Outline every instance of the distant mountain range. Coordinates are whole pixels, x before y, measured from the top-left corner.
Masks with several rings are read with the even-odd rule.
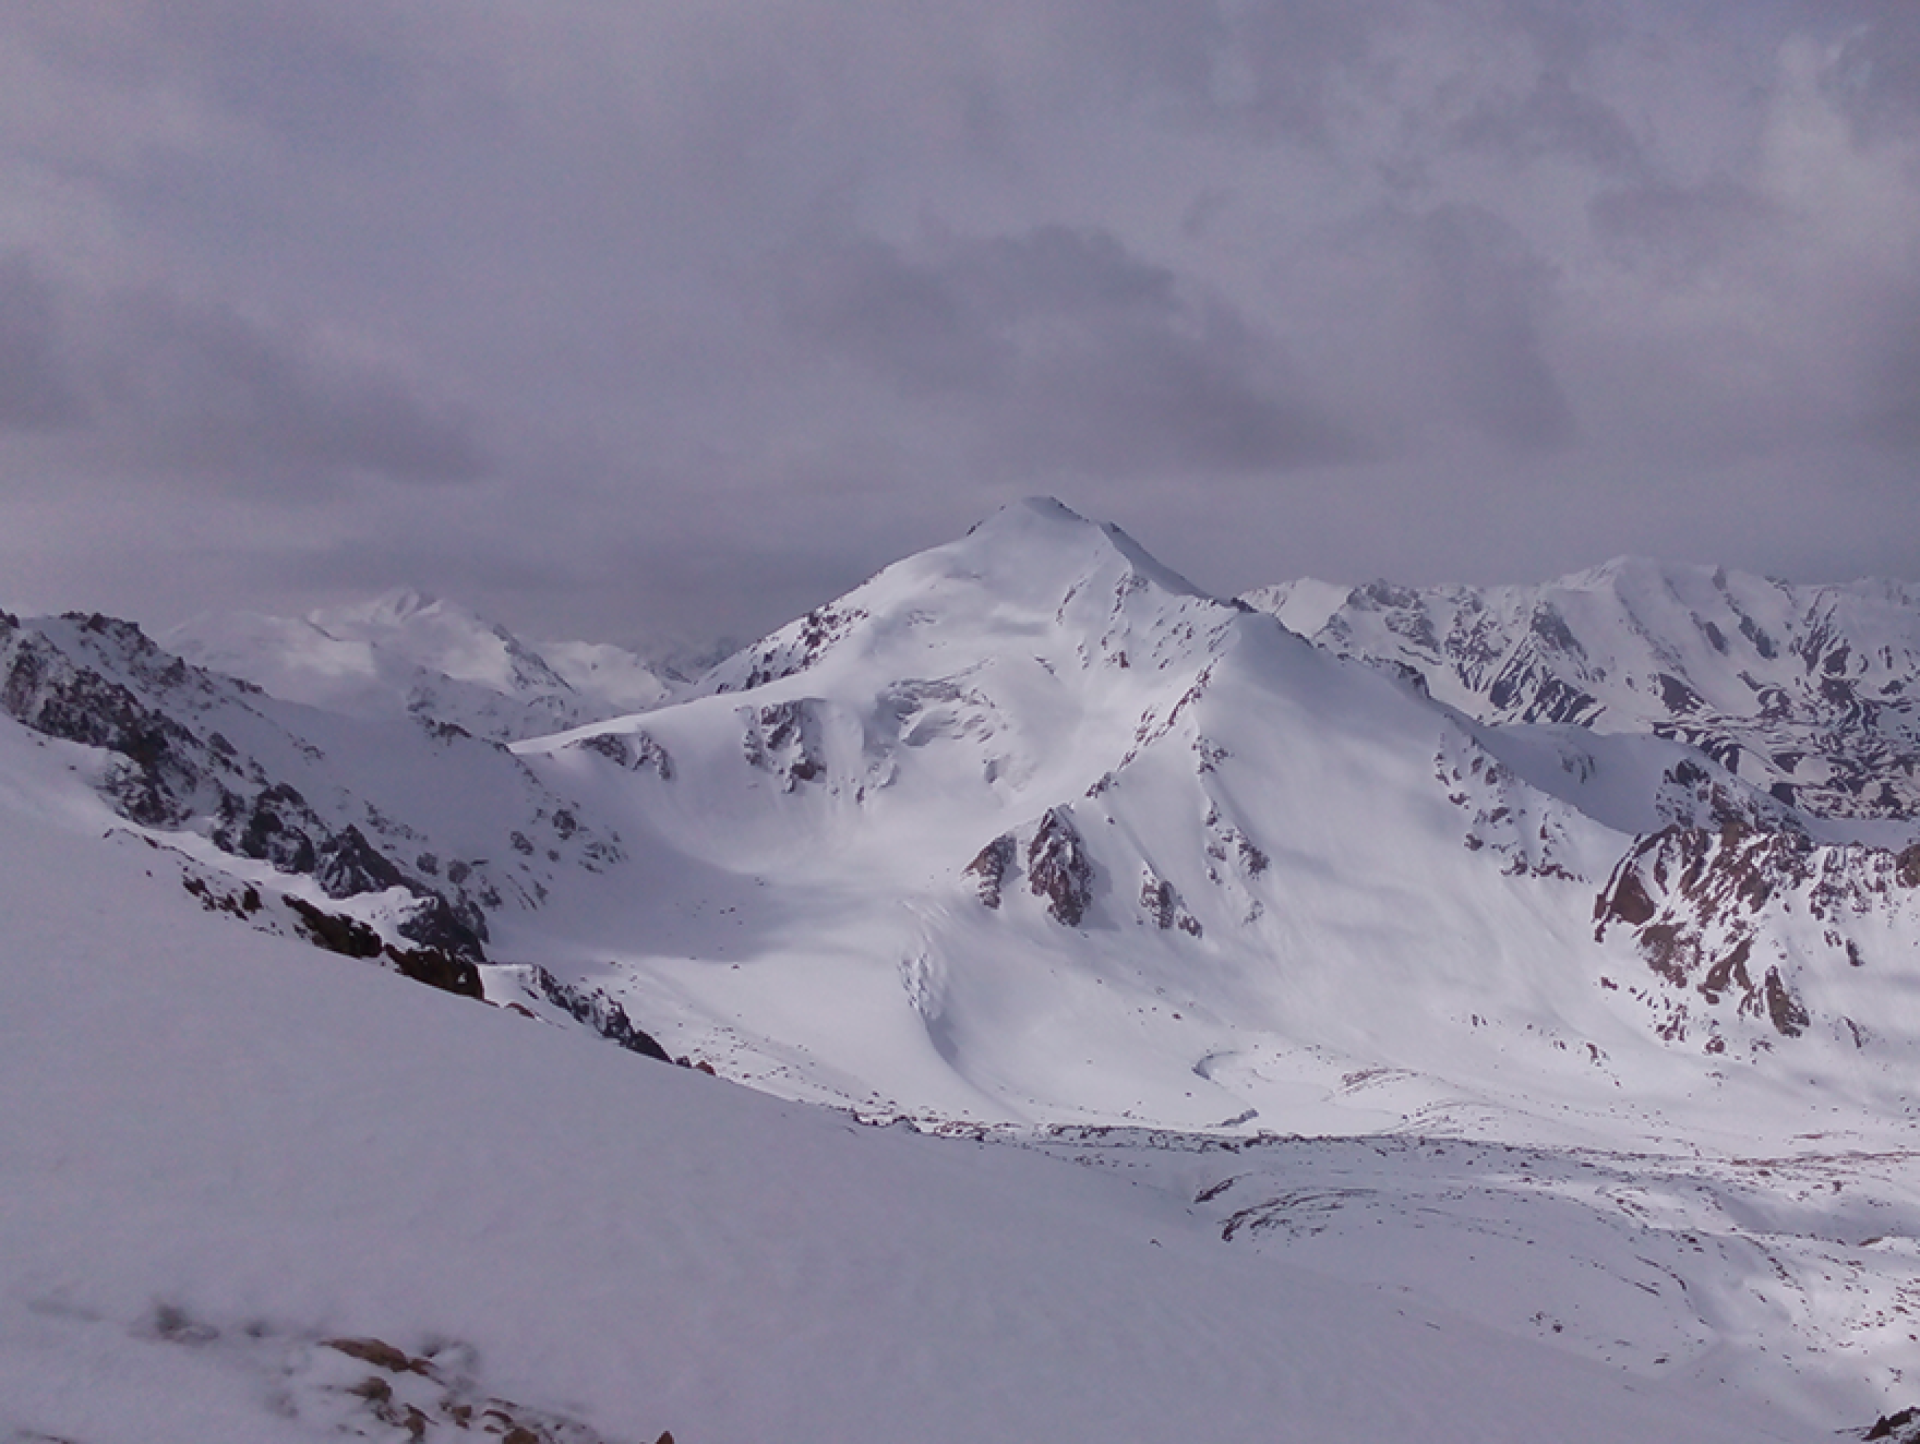
[[[1623,558],[1540,587],[1408,589],[1378,582],[1351,590],[1322,614],[1305,610],[1312,596],[1324,607],[1328,589],[1312,583],[1287,583],[1246,594],[1246,602],[1294,622],[1318,647],[1400,669],[1421,679],[1432,695],[1488,723],[1570,724],[1606,734],[1643,734],[1676,739],[1702,750],[1754,787],[1821,819],[1889,819],[1906,827],[1920,809],[1920,587],[1882,581],[1810,588],[1707,568]]]
[[[508,742],[548,733],[587,721],[660,705],[685,686],[685,679],[665,665],[611,644],[572,642],[532,645],[453,603],[402,588],[361,605],[319,609],[296,619],[248,613],[200,616],[163,634],[161,644],[188,661],[253,683],[278,698],[368,719],[410,714],[459,725],[475,735]]]
[[[1893,583],[1807,589],[1699,569],[1623,560],[1540,588],[1271,587],[1231,603],[1204,596],[1116,530],[1035,501],[999,513],[962,541],[909,560],[687,682],[616,649],[532,646],[452,605],[407,592],[298,619],[200,619],[156,645],[130,625],[92,617],[6,623],[4,707],[28,727],[106,749],[99,783],[127,818],[240,889],[299,888],[391,945],[515,959],[635,1006],[690,1053],[765,1085],[870,1107],[991,1118],[1122,1118],[1193,1127],[1270,1114],[1261,1048],[1331,1048],[1434,1080],[1435,1106],[1531,1092],[1511,1034],[1586,1056],[1603,1086],[1646,1044],[1705,1058],[1833,1057],[1865,1079],[1912,1038],[1894,967],[1920,938],[1915,702],[1920,606]],[[714,958],[767,960],[864,1009],[856,1030],[827,1017],[757,1019]],[[1009,1000],[1100,1020],[1073,1070],[1005,1024]],[[1311,647],[1266,614],[1300,624],[1310,595]],[[1464,1062],[1497,1037],[1500,1067]]]
[[[1436,1135],[1488,1144],[1619,1149],[1911,1153],[1920,977],[1920,591],[1887,581],[1808,589],[1720,571],[1625,559],[1539,587],[1411,589],[1292,581],[1229,601],[1204,595],[1121,532],[1039,499],[1013,506],[687,679],[614,648],[529,645],[451,605],[407,593],[299,619],[203,618],[158,642],[111,618],[0,619],[0,710],[41,738],[182,881],[183,901],[796,1099],[925,1126],[1158,1130],[1169,1137]],[[1781,1308],[1753,1337],[1825,1349],[1857,1325]],[[1272,1227],[1276,1185],[1242,1185],[1226,1234]],[[1687,1329],[1724,1272],[1675,1256]],[[1920,1261],[1902,1254],[1866,1292],[1891,1301],[1920,1288]],[[1648,1325],[1666,1349],[1687,1330]]]

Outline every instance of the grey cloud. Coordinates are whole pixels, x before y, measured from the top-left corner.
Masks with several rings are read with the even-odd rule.
[[[1133,89],[1177,94],[1198,105],[1212,101],[1220,53],[1232,40],[1232,27],[1221,5],[1204,0],[1095,0],[1066,13],[1073,42],[1111,68]]]
[[[1609,175],[1633,177],[1646,173],[1646,161],[1630,128],[1611,107],[1579,89],[1565,70],[1556,68],[1543,73],[1526,95],[1506,104],[1485,98],[1453,127],[1454,138],[1462,145],[1496,154],[1517,165],[1550,156],[1578,159]]]
[[[1465,74],[1451,77],[1443,90],[1450,106],[1466,102],[1461,114],[1403,116],[1406,143],[1416,155],[1429,151],[1440,127],[1452,142],[1528,159],[1551,152],[1572,154],[1610,171],[1631,172],[1640,165],[1639,145],[1621,117],[1580,84],[1580,73],[1598,46],[1630,30],[1630,22],[1609,7],[1541,0],[1468,0],[1442,7],[1411,0],[1245,0],[1241,3],[1198,3],[1194,0],[1130,0],[1091,7],[1080,21],[1089,51],[1117,69],[1133,86],[1177,97],[1187,115],[1261,136],[1317,144],[1330,143],[1355,106],[1390,107],[1395,64],[1378,53],[1376,41],[1397,28],[1433,24],[1471,51],[1478,37],[1522,35],[1536,56],[1540,74],[1524,94],[1476,94],[1465,88],[1480,83]]]
[[[1320,142],[1328,137],[1332,99],[1341,78],[1364,65],[1370,35],[1381,17],[1405,6],[1373,0],[1255,0],[1251,3],[1184,3],[1180,0],[1131,0],[1114,15],[1094,6],[1089,27],[1098,37],[1093,48],[1141,88],[1154,89],[1177,98],[1188,116],[1251,133]]]
[[[1023,441],[1028,461],[1109,475],[1273,472],[1355,458],[1361,449],[1357,439],[1302,394],[1273,344],[1225,305],[1201,303],[1174,317],[1145,317],[1063,336],[1058,345],[1033,358],[1031,386],[1022,388],[1010,435]]]
[[[1692,187],[1654,181],[1608,189],[1595,195],[1587,205],[1588,221],[1598,239],[1615,261],[1628,264],[1651,262],[1678,275],[1690,275],[1757,237],[1768,224],[1779,221],[1777,208],[1751,189],[1723,176]]]
[[[53,433],[42,460],[80,459],[209,474],[225,481],[281,476],[306,482],[354,473],[413,482],[462,482],[484,476],[490,464],[464,411],[431,398],[392,370],[322,345],[310,333],[266,327],[218,304],[189,302],[156,287],[96,292],[63,278],[22,252],[0,258],[0,428]]]
[[[217,27],[204,36],[214,92],[227,107],[263,124],[296,143],[367,151],[410,119],[415,97],[415,71],[391,27],[370,35],[351,32],[339,24],[339,16],[327,10],[242,4],[222,7]],[[199,4],[177,9],[210,19],[209,8]]]
[[[1649,16],[1659,14],[1661,2],[1595,5],[1591,0],[1489,0],[1475,18],[1483,33],[1498,34],[1508,31],[1524,34],[1549,71],[1581,68],[1599,46],[1649,27]]]
[[[1001,236],[965,243],[955,249],[948,267],[963,290],[980,299],[987,313],[1004,322],[1041,315],[1168,314],[1180,308],[1175,276],[1169,269],[1137,259],[1108,231],[1057,225],[1045,225],[1016,236]]]
[[[1852,121],[1858,142],[1872,144],[1892,134],[1913,134],[1920,126],[1920,9],[1906,4],[1878,6],[1868,23],[1856,26],[1841,44],[1824,77],[1826,88]]]
[[[1880,330],[1869,346],[1860,429],[1862,436],[1872,444],[1899,452],[1920,452],[1920,289],[1890,300],[1879,320]]]
[[[1800,547],[1808,511],[1784,478],[1898,469],[1912,455],[1920,326],[1902,275],[1904,152],[1917,128],[1913,6],[1822,0],[1675,7],[1656,0],[992,0],[950,7],[742,0],[706,5],[472,5],[469,0],[67,0],[1,10],[0,166],[23,183],[6,238],[31,257],[0,268],[0,486],[50,512],[89,477],[85,546],[111,528],[175,589],[212,584],[213,562],[167,565],[167,545],[227,559],[323,546],[361,570],[319,564],[302,584],[493,586],[524,558],[520,596],[618,588],[617,606],[750,630],[972,520],[1014,491],[1057,488],[1176,556],[1236,554],[1239,585],[1302,568],[1540,575],[1590,562],[1594,516],[1611,519],[1606,549],[1660,551],[1672,534],[1657,507],[1613,503],[1627,470],[1707,540],[1736,514]],[[1825,54],[1825,98],[1854,123],[1790,135],[1782,55]],[[20,525],[0,530],[10,574],[104,572],[80,548],[29,554]],[[455,508],[431,485],[486,476]],[[192,507],[183,499],[218,487],[238,504]]]
[[[1555,449],[1571,443],[1576,431],[1572,409],[1544,352],[1538,313],[1548,292],[1550,275],[1510,226],[1483,209],[1455,204],[1435,210],[1414,223],[1413,235],[1435,352],[1440,356],[1447,387],[1463,414],[1490,437],[1522,449]]]
[[[1395,7],[1364,0],[1311,0],[1307,4],[1286,0],[1266,0],[1241,12],[1236,25],[1237,56],[1232,57],[1216,91],[1261,127],[1314,140],[1326,139],[1331,98],[1343,76],[1363,66],[1375,24]]]
[[[410,42],[404,11],[380,3],[345,6],[298,4],[259,5],[245,0],[198,0],[186,5],[157,0],[68,0],[18,21],[17,32],[28,35],[37,49],[59,63],[133,90],[162,81],[187,84],[216,108],[273,132],[295,149],[342,148],[364,154],[411,116],[424,60]]]
[[[885,242],[858,239],[810,248],[791,257],[780,283],[779,307],[788,326],[803,339],[821,343],[904,388],[917,391],[986,390],[995,386],[1013,361],[1011,348],[992,334],[991,319],[976,311],[953,278],[932,266],[915,264]]]
[[[1173,271],[1137,258],[1108,232],[1054,225],[1011,236],[929,242],[923,257],[869,239],[843,243],[800,269],[789,282],[786,313],[802,338],[829,346],[905,393],[932,396],[970,432],[977,450],[1018,473],[1060,468],[1130,474],[1198,467],[1243,471],[1276,470],[1353,455],[1355,443],[1305,394],[1275,343],[1219,298],[1187,295]]]
[[[16,253],[0,258],[0,428],[28,431],[60,430],[82,421],[86,409],[68,381],[59,351],[54,290],[26,256]]]
[[[484,476],[489,465],[467,418],[453,408],[426,400],[407,381],[377,366],[328,354],[308,337],[275,333],[221,306],[187,304],[162,292],[148,290],[119,295],[104,305],[99,412],[102,423],[126,441],[151,444],[175,466],[205,467],[233,478],[280,473],[302,478],[367,472],[396,481],[459,482]]]

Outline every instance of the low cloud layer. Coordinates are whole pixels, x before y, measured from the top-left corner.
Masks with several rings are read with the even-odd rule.
[[[729,0],[706,6],[476,8],[459,0],[374,0],[362,5],[77,0],[0,17],[0,606],[107,606],[163,622],[208,605],[302,606],[373,586],[412,583],[458,595],[535,631],[744,633],[775,625],[909,550],[948,538],[1011,497],[1042,490],[1122,524],[1196,580],[1225,591],[1300,573],[1410,581],[1538,579],[1630,551],[1810,578],[1920,567],[1920,26],[1907,7],[1862,3],[1571,4],[1571,0],[1089,0],[928,8]]]

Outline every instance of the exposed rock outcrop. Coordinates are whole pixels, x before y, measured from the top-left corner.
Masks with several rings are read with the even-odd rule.
[[[1049,913],[1063,925],[1079,927],[1092,901],[1094,869],[1068,809],[1057,806],[1046,813],[1028,846],[1026,864],[1029,884],[1035,895],[1045,900]]]
[[[998,909],[1001,905],[1005,878],[1017,855],[1016,841],[1011,834],[1002,834],[986,844],[964,870],[965,875],[974,880],[980,902],[989,909]]]
[[[1793,981],[1808,969],[1868,966],[1871,960],[1851,931],[1858,920],[1896,907],[1920,914],[1920,851],[1817,843],[1798,831],[1757,829],[1731,821],[1717,830],[1674,826],[1640,839],[1615,868],[1594,904],[1596,939],[1627,930],[1650,969],[1672,989],[1685,990],[1710,1006],[1731,1003],[1737,1015],[1765,1022],[1780,1037],[1798,1037],[1815,1022]],[[1676,1040],[1686,1033],[1686,1019],[1675,1012],[1667,1025]]]
[[[800,784],[824,779],[827,769],[815,704],[803,699],[738,709],[743,729],[743,748],[748,764],[779,779],[784,792],[792,793]]]
[[[665,782],[675,776],[672,760],[664,745],[644,730],[627,733],[601,733],[586,737],[570,745],[606,758],[626,770],[635,772],[650,771]]]
[[[634,1024],[622,1005],[598,988],[562,982],[543,966],[528,964],[497,966],[494,974],[510,976],[529,1002],[544,1001],[597,1035],[629,1051],[663,1062],[673,1061],[658,1040]]]
[[[714,689],[719,692],[747,691],[810,669],[828,649],[851,633],[868,614],[860,608],[842,603],[820,606],[794,622],[720,663],[712,672]]]

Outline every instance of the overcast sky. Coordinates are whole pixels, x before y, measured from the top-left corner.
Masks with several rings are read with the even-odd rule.
[[[1305,573],[1345,581],[1536,581],[1628,552],[1812,579],[1920,575],[1920,6],[1909,0],[1445,0],[818,0],[63,0],[0,8],[0,606],[114,610],[161,626],[207,607],[292,610],[407,583],[468,602],[537,637],[757,634],[1029,492],[1117,521],[1168,563],[1220,593]]]

